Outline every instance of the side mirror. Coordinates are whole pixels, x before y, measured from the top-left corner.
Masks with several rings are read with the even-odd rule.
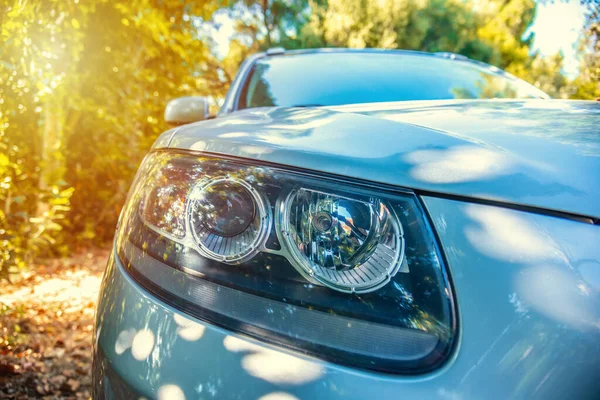
[[[208,101],[205,97],[191,96],[189,97],[183,97],[172,100],[167,104],[164,115],[166,122],[172,125],[180,125],[204,120],[209,117]]]

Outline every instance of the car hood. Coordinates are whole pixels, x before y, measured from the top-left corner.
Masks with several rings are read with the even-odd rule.
[[[180,127],[161,136],[154,146],[196,150],[257,159],[420,190],[542,208],[598,218],[600,214],[600,103],[580,101],[538,100],[524,101],[478,100],[458,101],[452,100],[384,103],[312,108],[269,107],[239,111],[220,118]]]

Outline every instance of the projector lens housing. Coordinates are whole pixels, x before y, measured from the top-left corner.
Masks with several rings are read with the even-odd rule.
[[[236,237],[245,232],[255,220],[257,208],[255,198],[249,189],[247,189],[243,183],[225,178],[221,179],[213,180],[203,187],[201,191],[202,197],[195,201],[193,205],[192,215],[196,214],[198,221],[203,227],[196,226],[196,230],[207,230],[208,232],[218,236],[227,238]]]
[[[115,245],[118,256],[129,274],[140,284],[167,303],[209,323],[265,341],[342,365],[395,374],[418,373],[433,370],[447,359],[455,342],[457,321],[449,277],[430,225],[415,194],[409,190],[386,187],[246,160],[219,157],[191,152],[157,150],[148,155],[140,168],[121,216]]]
[[[228,263],[237,262],[255,253],[265,240],[269,227],[269,211],[259,193],[250,185],[242,180],[226,177],[213,178],[199,184],[192,190],[188,207],[188,214],[190,229],[198,247],[208,257]]]

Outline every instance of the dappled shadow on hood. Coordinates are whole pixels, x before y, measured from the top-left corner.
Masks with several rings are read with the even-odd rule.
[[[472,101],[457,101],[392,103],[395,105],[383,106],[383,110],[373,107],[366,109],[365,114],[395,121],[411,123],[484,140],[497,139],[496,134],[509,137],[540,138],[572,147],[577,154],[588,156],[600,156],[600,132],[597,121],[600,117],[600,107],[599,103],[580,101],[545,100],[474,100]]]
[[[411,174],[416,180],[433,183],[454,183],[474,181],[491,178],[508,173],[513,162],[508,154],[475,146],[466,145],[453,147],[443,150],[423,150],[412,152],[406,155],[405,160],[415,166],[411,170]]]
[[[226,336],[223,342],[224,347],[229,351],[236,353],[243,353],[244,355],[241,360],[241,364],[245,371],[251,375],[260,379],[276,384],[299,385],[305,384],[318,379],[324,375],[324,369],[322,365],[299,358],[282,352],[269,349],[232,336]]]

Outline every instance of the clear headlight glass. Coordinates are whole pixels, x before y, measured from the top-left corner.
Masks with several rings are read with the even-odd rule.
[[[148,156],[140,169],[121,218],[116,244],[118,255],[128,272],[141,284],[165,301],[192,315],[228,329],[345,365],[393,373],[415,373],[429,370],[441,364],[450,353],[456,333],[456,319],[450,282],[428,221],[415,195],[409,191],[369,185],[248,161],[181,152],[156,151]]]
[[[397,272],[402,262],[404,242],[401,225],[396,217],[381,200],[370,198],[367,202],[313,190],[303,188],[291,191],[280,210],[280,221],[284,243],[294,258],[298,270],[309,279],[339,291],[362,293],[374,290],[388,282]]]
[[[207,257],[229,263],[238,262],[256,252],[264,241],[270,227],[269,212],[260,194],[249,184],[245,181],[226,176],[209,179],[197,186],[191,193],[188,217],[192,234],[199,248]]]

